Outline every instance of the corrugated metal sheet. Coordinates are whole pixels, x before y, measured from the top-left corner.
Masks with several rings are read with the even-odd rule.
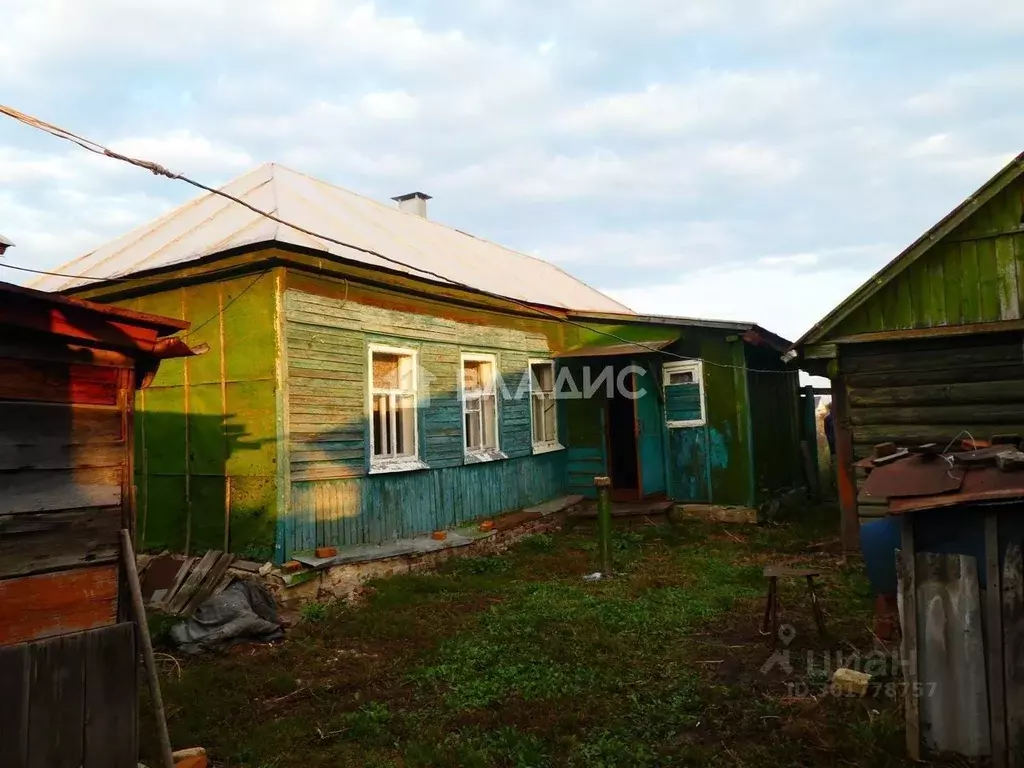
[[[923,689],[919,700],[922,738],[931,752],[952,752],[971,757],[991,754],[982,613],[976,559],[965,555],[918,553],[916,557],[918,636],[918,679]],[[903,613],[903,580],[899,582],[901,617]],[[904,659],[913,658],[905,647],[901,652]]]
[[[572,309],[629,313],[629,309],[551,264],[486,241],[271,163],[261,166],[221,188],[255,207],[310,230],[412,265],[412,270],[361,251],[318,239],[268,219],[222,197],[209,193],[53,271],[96,278],[119,277],[179,265],[237,247],[262,243],[281,243],[309,248],[377,268],[399,271],[434,281],[438,278],[417,270],[427,270],[473,288],[529,302]],[[65,290],[95,281],[45,276],[34,287],[49,291]]]

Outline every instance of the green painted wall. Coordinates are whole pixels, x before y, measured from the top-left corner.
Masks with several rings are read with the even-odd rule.
[[[802,459],[800,451],[799,409],[799,373],[788,369],[782,362],[778,351],[747,345],[745,352],[748,368],[748,388],[752,419],[755,499],[759,504],[781,490],[795,487],[802,482]]]
[[[138,531],[146,548],[199,552],[228,545],[232,551],[257,558],[270,557],[274,543],[276,512],[275,487],[276,460],[275,391],[275,290],[273,273],[176,288],[120,302],[121,306],[190,321],[193,325],[186,340],[191,346],[210,345],[205,355],[163,362],[152,385],[139,393],[136,403],[136,481],[138,492]]]
[[[707,409],[707,424],[702,427],[668,429],[667,479],[669,496],[677,500],[732,505],[753,504],[754,492],[753,486],[743,341],[726,341],[732,332],[715,329],[648,324],[617,324],[587,320],[587,326],[633,341],[652,341],[679,338],[666,350],[678,355],[706,360],[703,367]],[[603,334],[569,325],[566,330],[566,344],[571,347],[619,343]],[[661,380],[661,361],[670,359],[652,355],[657,381]],[[593,464],[598,457],[588,456]]]
[[[969,218],[860,306],[823,339],[874,331],[920,328],[1011,320],[1024,317],[1024,232],[1020,231],[1024,209],[1024,179],[1019,179],[980,208]]]

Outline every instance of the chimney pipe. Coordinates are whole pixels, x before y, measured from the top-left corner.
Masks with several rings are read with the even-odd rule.
[[[427,218],[427,208],[426,201],[432,197],[422,192],[413,192],[391,198],[398,203],[399,210],[408,213],[416,215],[422,218]]]

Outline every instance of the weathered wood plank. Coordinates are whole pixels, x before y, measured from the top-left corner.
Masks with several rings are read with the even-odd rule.
[[[27,768],[27,749],[29,710],[29,675],[30,669],[29,644],[23,643],[7,647],[0,647],[0,681],[2,681],[2,695],[0,695],[0,753],[2,753],[4,768]]]
[[[305,482],[319,480],[345,479],[365,476],[367,471],[361,461],[358,465],[335,465],[323,467],[311,467],[305,468],[301,466],[294,467],[291,473],[291,481],[296,482]]]
[[[73,403],[114,405],[117,401],[117,369],[106,367],[0,358],[0,399],[39,401],[57,403]]]
[[[118,506],[121,502],[122,487],[121,483],[122,471],[120,466],[76,470],[36,470],[19,472],[4,477],[4,491],[0,498],[0,515],[91,507]]]
[[[897,386],[866,388],[855,387],[850,390],[850,401],[852,409],[878,407],[963,405],[997,403],[1003,404],[1024,403],[1024,368],[1020,368],[1020,377],[1004,381],[981,381],[910,386]]]
[[[191,571],[193,566],[197,559],[194,557],[188,557],[183,560],[172,585],[158,600],[155,592],[153,598],[152,603],[157,606],[166,608],[169,602],[174,598]]]
[[[1024,570],[1021,545],[1015,542],[1008,545],[1004,562],[1002,592],[1002,609],[1007,735],[1008,750],[1012,768],[1024,767]]]
[[[2,442],[13,445],[33,445],[42,440],[51,440],[60,445],[72,445],[101,442],[116,442],[124,439],[120,411],[116,406],[70,405],[0,401],[0,424],[4,425]]]
[[[118,554],[118,537],[121,524],[121,510],[118,506],[0,516],[0,579],[84,565],[116,561]]]
[[[184,583],[172,598],[168,606],[169,613],[179,614],[199,588],[208,573],[222,553],[211,549],[203,556],[186,579]]]
[[[124,622],[111,627],[85,633],[83,768],[136,768],[138,755],[137,736],[138,704],[137,677],[137,658],[133,623]]]
[[[1004,768],[1007,764],[1007,744],[1005,714],[1003,643],[1001,578],[998,513],[991,511],[985,514],[985,548],[986,580],[985,611],[987,623],[987,670],[989,702],[989,718],[993,763],[994,768]]]
[[[117,579],[118,569],[116,565],[104,565],[65,571],[0,580],[0,646],[111,625],[115,622],[117,603]]]
[[[920,371],[933,370],[947,370],[973,366],[1004,366],[1010,363],[1024,363],[1024,352],[1019,341],[1004,341],[1000,335],[1000,343],[970,346],[949,346],[937,349],[922,349],[917,346],[901,351],[875,351],[869,348],[873,345],[849,345],[842,348],[840,367],[844,374]]]
[[[854,444],[868,444],[872,445],[883,442],[893,442],[902,446],[933,442],[940,443],[943,447],[961,431],[965,431],[975,438],[989,438],[995,434],[1024,434],[1024,423],[992,422],[987,424],[979,423],[970,423],[951,425],[863,425],[854,427]]]
[[[70,445],[53,440],[39,440],[31,444],[13,444],[0,437],[0,471],[5,471],[24,469],[62,469],[108,467],[118,466],[123,463],[125,448],[124,441]]]
[[[969,422],[1014,423],[1024,423],[1024,403],[1004,403],[993,397],[985,403],[966,405],[945,405],[912,407],[908,406],[888,407],[855,408],[851,410],[851,422],[854,426],[887,424],[892,425],[904,424],[955,425]]]
[[[225,575],[234,557],[229,553],[222,553],[208,573],[200,586],[182,609],[182,615],[189,616],[212,594]]]
[[[901,535],[901,550],[898,555],[897,570],[900,576],[899,586],[902,603],[902,644],[900,656],[903,661],[906,746],[909,758],[918,762],[921,757],[920,717],[918,691],[918,664],[919,658],[917,602],[916,553],[913,525],[914,514],[903,515]]]
[[[28,768],[81,768],[82,758],[84,715],[84,682],[85,634],[74,633],[32,644],[30,648],[30,684],[28,748]]]
[[[845,377],[852,389],[864,392],[874,388],[888,388],[915,387],[931,385],[1016,381],[1024,380],[1024,365],[1018,364],[995,366],[986,366],[975,368],[953,368],[924,371],[891,371],[876,373],[851,374]]]

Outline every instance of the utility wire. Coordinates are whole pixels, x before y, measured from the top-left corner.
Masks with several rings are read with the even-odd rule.
[[[53,136],[70,142],[90,152],[119,160],[167,178],[184,182],[208,193],[222,197],[261,216],[314,238],[369,255],[408,270],[432,277],[450,285],[523,307],[529,311],[594,333],[668,357],[689,362],[701,362],[721,368],[743,370],[758,373],[791,375],[793,371],[781,371],[774,369],[756,369],[677,354],[591,326],[543,309],[531,303],[495,293],[457,281],[431,270],[422,268],[366,248],[352,244],[306,228],[258,208],[240,198],[170,170],[157,163],[118,153],[96,142],[7,106],[0,104],[0,113],[29,126]],[[82,275],[69,275],[11,266],[15,269],[71,279],[83,279]],[[116,280],[133,281],[141,278],[90,278],[84,278],[105,281]],[[201,324],[200,328],[212,321],[216,316]]]

